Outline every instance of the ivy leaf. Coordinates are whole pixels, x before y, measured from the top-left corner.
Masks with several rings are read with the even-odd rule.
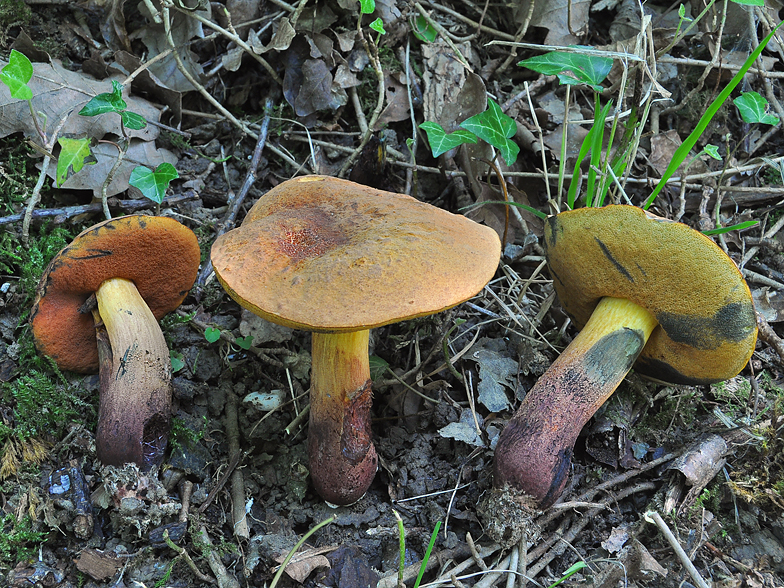
[[[252,335],[249,335],[245,337],[236,337],[235,342],[239,347],[245,350],[249,350],[252,345],[253,337]]]
[[[213,327],[207,327],[204,332],[204,336],[208,343],[214,343],[220,339],[220,329]]]
[[[780,121],[778,117],[768,112],[769,103],[766,99],[758,93],[753,91],[743,92],[739,97],[734,99],[733,102],[738,109],[744,122],[749,123],[758,123],[774,125]]]
[[[65,138],[58,139],[61,150],[57,160],[56,183],[59,188],[68,178],[71,175],[79,172],[86,163],[93,164],[97,162],[92,155],[90,148],[90,140],[86,138],[79,139]]]
[[[360,0],[361,10],[361,14],[372,14],[375,10],[375,0]]]
[[[159,204],[163,201],[166,190],[172,180],[179,177],[175,167],[169,163],[165,162],[159,165],[154,171],[144,166],[137,166],[131,173],[129,184],[140,190],[145,197]]]
[[[170,357],[172,373],[177,373],[185,367],[184,355],[176,350],[170,350]]]
[[[386,34],[386,32],[383,26],[383,22],[381,18],[378,18],[374,20],[374,21],[370,23],[369,27],[377,32],[381,34]]]
[[[518,65],[546,75],[556,75],[561,83],[567,85],[587,84],[598,92],[602,90],[601,83],[610,72],[613,62],[612,58],[584,55],[579,53],[559,52],[552,52],[518,62]]]
[[[721,161],[722,159],[718,151],[718,146],[710,144],[706,144],[703,151],[712,158],[716,160]]]
[[[488,109],[463,121],[460,126],[473,133],[499,150],[507,165],[514,163],[519,152],[519,146],[508,139],[515,135],[517,129],[515,121],[504,113],[495,101],[488,99]]]
[[[14,49],[11,51],[8,64],[0,70],[0,79],[9,89],[12,97],[19,100],[31,100],[33,96],[32,90],[26,84],[31,80],[33,73],[33,67],[29,59],[22,53]]]
[[[437,157],[446,152],[462,144],[467,143],[475,144],[478,140],[475,134],[465,130],[458,130],[448,135],[443,128],[435,122],[427,121],[420,124],[419,127],[426,132],[432,151],[433,157]]]
[[[427,21],[421,14],[418,14],[416,18],[410,21],[411,27],[411,31],[417,39],[426,43],[432,43],[437,37],[438,33]]]
[[[82,109],[78,114],[90,117],[99,115],[108,112],[115,112],[120,113],[127,108],[127,104],[122,98],[122,86],[117,80],[112,80],[113,91],[110,93],[102,93],[92,98]]]
[[[369,358],[369,363],[371,378],[371,380],[376,381],[383,377],[386,373],[389,368],[389,363],[385,360],[379,356],[371,355]]]
[[[129,111],[122,111],[121,114],[123,124],[126,128],[134,130],[139,130],[145,128],[147,124],[143,116],[133,112]]]

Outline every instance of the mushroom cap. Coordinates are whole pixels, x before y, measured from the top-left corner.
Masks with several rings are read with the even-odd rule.
[[[326,333],[358,331],[430,314],[455,306],[477,294],[492,277],[500,260],[500,241],[494,230],[404,195],[387,192],[327,176],[306,176],[286,181],[269,191],[252,207],[241,226],[219,237],[212,247],[212,262],[217,276],[230,296],[242,306],[268,320],[289,327]]]
[[[749,288],[733,261],[709,238],[685,225],[656,216],[634,206],[613,205],[602,208],[583,208],[551,216],[545,225],[545,245],[548,264],[556,292],[564,308],[579,330],[585,325],[599,300],[606,296],[628,299],[645,308],[654,315],[658,323],[635,365],[637,372],[666,382],[694,385],[720,381],[734,376],[746,365],[754,349],[757,335],[756,317]]]
[[[60,368],[85,373],[98,371],[98,356],[93,317],[90,313],[82,314],[79,309],[104,281],[111,278],[124,278],[132,281],[156,318],[160,318],[180,305],[195,281],[200,261],[200,251],[196,237],[190,229],[171,218],[139,215],[133,215],[107,220],[85,230],[53,258],[40,279],[30,321],[37,349],[55,360]]]

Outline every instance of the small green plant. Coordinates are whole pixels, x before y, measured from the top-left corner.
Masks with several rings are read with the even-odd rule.
[[[140,190],[145,197],[157,203],[158,214],[160,211],[160,206],[171,181],[179,177],[178,173],[172,164],[164,162],[156,166],[155,170],[151,170],[145,166],[141,165],[133,169],[130,177],[129,184]]]
[[[564,573],[561,578],[549,586],[549,588],[553,588],[557,586],[565,581],[579,571],[587,566],[586,562],[580,561],[574,564],[567,569]]]
[[[719,109],[743,78],[748,70],[773,37],[783,23],[779,23],[760,43],[748,57],[737,73],[707,108],[694,129],[676,150],[662,177],[643,206],[647,210],[652,204],[659,192],[663,189],[667,182],[684,161]]]
[[[7,566],[13,567],[17,562],[37,556],[38,544],[47,539],[48,533],[36,530],[33,522],[30,516],[24,516],[21,520],[17,520],[15,515],[10,513],[5,515],[0,523],[2,530],[0,534],[0,561]]]
[[[220,329],[213,327],[207,327],[204,332],[204,336],[208,343],[213,343],[219,340],[221,335]]]
[[[519,153],[519,146],[511,140],[516,131],[516,124],[514,120],[503,112],[496,102],[488,98],[488,108],[483,112],[476,114],[459,124],[462,128],[448,134],[439,124],[429,121],[424,122],[418,126],[426,132],[433,156],[436,157],[460,145],[468,143],[475,144],[479,138],[498,149],[508,166],[514,163]]]
[[[405,562],[405,528],[402,520],[398,512],[393,510],[393,513],[397,521],[399,540],[399,558],[398,581],[398,586],[404,586],[403,577]],[[431,536],[423,558],[421,562],[419,571],[415,582],[412,588],[419,588],[435,543],[439,531],[441,526],[441,521],[437,521]]]
[[[296,552],[305,542],[311,535],[321,528],[331,523],[337,518],[334,514],[323,521],[317,524],[305,533],[289,552],[284,560],[280,565],[269,587],[270,588],[275,588],[280,580],[286,567]]]
[[[191,447],[203,439],[207,429],[208,420],[206,416],[202,416],[202,427],[195,431],[186,422],[179,418],[173,417],[171,421],[170,438],[170,443],[172,448],[181,447]]]
[[[121,140],[117,143],[113,143],[118,149],[117,161],[104,182],[103,191],[104,212],[107,218],[111,216],[106,205],[106,190],[128,149],[130,142],[126,129],[139,130],[145,128],[147,123],[142,116],[127,109],[127,104],[122,97],[123,85],[112,79],[112,91],[96,95],[80,110],[79,114],[86,117],[93,117],[106,113],[116,113],[119,117]],[[0,81],[8,87],[13,98],[27,101],[32,119],[42,144],[41,150],[50,157],[54,139],[60,129],[56,129],[50,137],[46,129],[46,120],[41,120],[34,110],[32,105],[33,93],[28,84],[34,75],[34,68],[29,59],[21,52],[12,49],[8,63],[0,72]],[[79,172],[87,164],[92,164],[96,162],[92,154],[90,140],[85,137],[72,137],[62,136],[56,139],[60,146],[55,177],[56,185],[61,187],[71,175]],[[157,203],[159,209],[169,183],[179,175],[170,163],[161,163],[154,171],[142,165],[134,169],[129,183],[140,190],[144,196]],[[48,161],[42,171],[42,175],[46,173]]]

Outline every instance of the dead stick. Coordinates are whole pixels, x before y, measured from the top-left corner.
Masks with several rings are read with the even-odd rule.
[[[240,584],[232,574],[231,575],[221,561],[208,534],[205,525],[200,528],[200,541],[205,544],[204,549],[204,554],[211,569],[217,579],[218,586],[221,588],[240,588]]]
[[[36,221],[54,217],[55,224],[60,224],[69,218],[83,214],[100,212],[102,208],[101,201],[89,204],[58,208],[48,208],[34,209],[32,213],[32,220]],[[110,208],[115,208],[125,212],[131,212],[154,207],[156,203],[148,199],[121,200],[116,198],[110,198],[108,201]],[[161,207],[169,207],[181,202],[196,199],[198,196],[194,191],[190,190],[186,193],[171,196],[164,199]],[[0,217],[0,225],[10,224],[22,221],[24,217],[24,213]]]
[[[235,537],[246,540],[250,538],[245,506],[245,490],[243,474],[241,468],[236,468],[231,476],[231,488],[233,527]],[[240,450],[238,416],[238,398],[235,393],[230,392],[227,399],[225,424],[228,443],[229,456],[233,462],[236,456],[238,463],[241,455]]]

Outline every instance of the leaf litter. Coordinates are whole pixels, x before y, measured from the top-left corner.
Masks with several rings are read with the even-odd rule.
[[[168,326],[170,345],[184,356],[184,366],[175,379],[179,423],[187,431],[155,484],[138,474],[97,469],[90,430],[74,428],[68,443],[57,446],[47,467],[56,470],[62,460],[77,459],[92,492],[96,534],[85,540],[74,534],[76,511],[44,494],[43,502],[3,486],[15,518],[32,511],[39,527],[53,530],[41,551],[43,560],[23,559],[7,577],[9,585],[25,585],[26,578],[50,578],[54,585],[75,585],[80,570],[91,585],[152,584],[195,585],[200,581],[181,554],[159,542],[164,526],[193,557],[197,568],[229,586],[229,576],[249,585],[268,583],[281,556],[309,528],[332,513],[308,488],[304,419],[308,370],[286,368],[286,361],[309,347],[307,336],[296,331],[282,340],[251,339],[247,349],[221,338],[209,343],[191,322]],[[374,433],[383,465],[369,494],[314,537],[318,547],[351,546],[348,552],[327,552],[292,575],[296,584],[374,585],[376,569],[394,579],[399,545],[393,508],[404,514],[408,563],[415,574],[436,521],[447,521],[435,549],[460,561],[473,562],[468,531],[489,565],[496,548],[477,519],[477,503],[490,486],[491,443],[522,396],[573,333],[552,295],[547,277],[533,273],[543,260],[535,218],[512,219],[515,256],[503,259],[509,271],[490,285],[491,290],[449,315],[376,330],[374,351],[407,385],[382,372],[377,382]],[[698,391],[698,419],[658,388],[648,388],[647,413],[623,428],[641,465],[611,469],[582,454],[575,459],[571,495],[583,513],[550,512],[538,521],[543,533],[530,532],[528,574],[553,583],[579,556],[551,547],[556,521],[589,567],[571,579],[590,578],[603,587],[616,584],[621,563],[629,583],[669,586],[681,582],[680,567],[636,513],[662,486],[655,449],[685,450],[700,429],[719,427],[710,408],[718,402],[712,391]],[[358,142],[354,93],[368,116],[379,98],[367,90],[368,55],[356,31],[358,5],[343,1],[329,6],[306,6],[297,14],[275,4],[251,13],[263,21],[239,27],[249,14],[241,3],[227,3],[229,20],[203,9],[199,15],[242,33],[256,54],[271,62],[283,81],[270,146],[292,154],[305,170],[322,161],[326,169],[337,169]],[[137,135],[110,193],[122,194],[135,164],[154,169],[163,159],[177,166],[183,179],[201,187],[198,200],[169,211],[202,231],[202,245],[208,249],[214,227],[240,184],[254,145],[226,124],[193,113],[212,114],[169,56],[165,35],[146,18],[125,21],[123,12],[89,5],[106,34],[91,35],[108,50],[91,58],[85,32],[68,26],[70,60],[109,64],[127,75],[144,60],[163,55],[150,69],[146,89],[125,90],[129,109],[187,132],[187,142],[172,146],[152,124]],[[410,109],[452,132],[468,118],[486,111],[488,95],[523,128],[537,134],[526,100],[504,104],[522,89],[519,69],[493,73],[507,55],[485,47],[479,38],[457,43],[464,65],[440,34],[435,44],[410,46],[412,67],[405,68],[405,36],[409,25],[398,2],[375,4],[390,35],[380,122],[392,130],[387,158],[398,158],[411,134]],[[719,481],[699,481],[688,503],[678,502],[680,532],[698,537],[690,552],[703,571],[732,585],[777,586],[780,525],[755,485],[734,495]],[[262,93],[276,95],[259,62],[213,34],[185,13],[176,11],[172,33],[187,68],[213,96],[249,113],[262,114]],[[482,22],[488,39],[529,26],[525,39],[558,44],[610,42],[608,26],[616,4],[575,3],[536,3],[529,22],[527,2],[507,14],[490,9]],[[420,144],[419,165],[469,172],[461,188],[418,170],[419,196],[454,210],[474,200],[498,200],[497,184],[482,181],[491,152],[461,149],[437,163]],[[51,122],[110,86],[54,62],[36,65],[38,106]],[[727,240],[734,255],[753,245],[760,254],[748,266],[774,284],[751,284],[758,300],[767,300],[766,315],[776,325],[781,264],[770,245],[746,243],[744,234]],[[189,309],[204,323],[243,339],[258,332],[240,328],[240,314],[212,283]],[[0,347],[1,374],[11,383],[21,360],[14,347],[23,294],[14,280],[2,279],[0,313],[11,326]],[[543,181],[516,175],[541,171],[541,155],[523,152],[515,165],[501,167],[515,185],[515,199],[547,211]],[[287,392],[279,408],[269,412],[254,402],[241,403],[237,419],[244,453],[236,464],[228,462],[226,409],[235,394],[240,400],[274,390]],[[482,335],[454,364],[464,381],[445,371],[439,351],[455,317]],[[109,144],[96,150],[99,163],[71,176],[58,198],[96,192],[115,156]],[[767,343],[755,355],[755,374],[765,373],[760,399],[775,398],[781,377],[781,362]],[[252,199],[296,170],[265,148]],[[3,136],[34,133],[23,121],[29,113],[7,98],[1,102]],[[212,538],[221,568],[200,550],[198,535],[177,520],[186,505]],[[81,121],[71,115],[76,133],[104,140],[117,132],[115,119]],[[656,176],[668,159],[651,142],[643,145],[636,172]],[[243,501],[251,532],[249,543],[233,538],[230,500]],[[559,117],[553,109],[552,121],[540,120],[551,163],[560,157]],[[429,17],[466,37],[478,28],[430,5]],[[715,28],[709,27],[679,47],[680,54],[699,59],[702,42],[712,51]],[[591,436],[617,457],[631,451],[617,428]],[[663,19],[652,26],[651,39],[659,48],[672,36],[673,21]],[[744,407],[748,417],[767,409],[775,431],[780,408],[768,403]],[[721,541],[736,525],[750,533],[750,545]],[[245,492],[238,496],[227,491],[234,467],[243,473]],[[543,90],[531,90],[534,104],[547,93],[562,99],[559,88],[544,79]],[[698,194],[685,209],[693,216],[716,197]],[[396,167],[390,189],[403,190],[407,168]],[[771,200],[735,200],[738,206],[761,211]],[[310,137],[282,119],[296,118],[309,127]],[[640,26],[631,20],[621,39],[637,34]],[[615,492],[609,501],[593,489],[599,484]],[[736,459],[756,454],[733,444]],[[492,226],[502,233],[504,214],[495,214]],[[750,468],[741,485],[765,473]],[[727,505],[741,497],[737,520]],[[735,215],[732,209],[720,208],[728,224]],[[96,383],[87,378],[81,385],[95,393]],[[13,405],[4,401],[2,415],[12,415]],[[660,79],[671,91],[679,79]],[[498,512],[495,518],[511,520],[518,516]],[[579,104],[587,118],[588,94]],[[214,162],[199,160],[208,150]]]

